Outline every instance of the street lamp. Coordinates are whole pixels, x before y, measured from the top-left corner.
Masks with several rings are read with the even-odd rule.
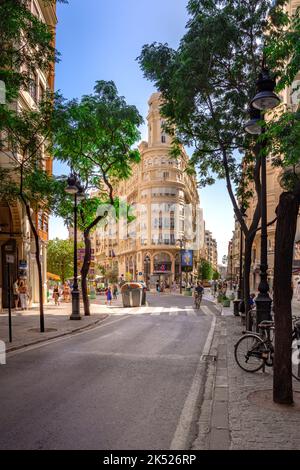
[[[183,245],[186,241],[186,239],[184,238],[180,239],[177,240],[177,241],[180,245],[180,249],[179,264],[180,282],[180,294],[182,294],[182,253]]]
[[[239,268],[239,282],[238,291],[237,295],[239,300],[242,300],[243,294],[243,234],[242,227],[240,224],[240,239]],[[241,207],[241,212],[243,219],[246,215],[246,209],[243,207]]]
[[[261,145],[261,249],[260,272],[260,282],[258,288],[259,293],[255,300],[256,302],[257,318],[256,322],[257,327],[261,321],[272,319],[271,314],[271,306],[272,300],[269,295],[269,287],[267,275],[268,267],[267,234],[267,194],[266,171],[266,142],[262,138]],[[263,64],[263,68],[256,83],[257,89],[257,93],[250,103],[250,120],[246,123],[245,128],[246,132],[254,135],[265,134],[265,122],[263,112],[275,108],[280,102],[280,98],[274,93],[275,85],[275,80],[271,78],[268,70]]]
[[[72,291],[72,313],[69,320],[81,320],[80,309],[80,295],[78,285],[78,278],[77,255],[77,225],[78,203],[79,201],[85,198],[84,189],[81,184],[78,178],[75,174],[71,174],[67,180],[67,187],[65,188],[65,192],[70,195],[74,196],[74,275]]]

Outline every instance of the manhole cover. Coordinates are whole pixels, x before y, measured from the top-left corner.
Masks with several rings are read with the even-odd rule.
[[[50,332],[54,332],[58,331],[57,329],[53,328],[45,328],[45,331],[43,332],[47,333]],[[40,333],[40,328],[33,328],[31,329],[27,330],[30,332],[35,332]]]
[[[293,392],[294,400],[294,405],[284,405],[276,404],[273,400],[273,390],[259,390],[249,394],[247,398],[253,404],[261,408],[269,409],[269,410],[281,412],[300,412],[300,392],[295,391]]]

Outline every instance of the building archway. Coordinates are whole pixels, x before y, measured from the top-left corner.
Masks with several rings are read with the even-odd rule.
[[[12,255],[14,262],[10,266],[10,278],[11,284],[18,278],[18,265],[19,261],[17,239],[21,237],[21,227],[18,203],[11,204],[2,200],[0,203],[0,295],[0,311],[1,309],[1,304],[3,308],[8,308],[8,289],[9,285],[8,280],[7,259],[7,255]],[[14,302],[13,295],[11,295],[11,306],[14,307]]]

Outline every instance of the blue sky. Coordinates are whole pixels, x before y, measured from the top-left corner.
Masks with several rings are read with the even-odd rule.
[[[56,69],[56,89],[60,90],[66,98],[79,97],[84,94],[91,93],[96,80],[113,80],[116,84],[120,94],[124,95],[128,103],[136,105],[142,115],[146,117],[148,107],[147,102],[151,93],[155,91],[151,83],[144,79],[135,58],[140,54],[143,44],[154,42],[166,42],[176,49],[185,30],[185,26],[188,18],[186,10],[187,0],[70,0],[68,5],[58,5],[57,10],[58,21],[57,34],[57,48],[61,54],[61,60]],[[212,231],[218,243],[220,261],[227,252],[228,242],[232,234],[233,218],[231,206],[224,182],[218,182],[212,187],[201,189],[200,196],[207,228]],[[63,238],[68,235],[61,220],[52,218],[50,225],[50,238],[58,237]],[[55,162],[54,169],[55,174],[66,173],[66,169]],[[146,136],[146,126],[141,129],[144,139]]]

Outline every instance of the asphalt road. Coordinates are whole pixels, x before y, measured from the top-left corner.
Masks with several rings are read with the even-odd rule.
[[[103,449],[107,450],[122,449],[166,449],[180,445],[188,448],[193,429],[189,426],[196,417],[195,410],[199,398],[197,384],[205,369],[199,360],[208,336],[212,331],[214,316],[207,313],[214,310],[213,305],[205,301],[206,313],[200,311],[197,316],[186,315],[186,307],[192,307],[192,299],[169,295],[153,296],[148,297],[152,306],[178,307],[178,316],[162,315],[137,315],[111,316],[96,328],[17,353],[8,356],[6,366],[0,366],[0,449]]]

